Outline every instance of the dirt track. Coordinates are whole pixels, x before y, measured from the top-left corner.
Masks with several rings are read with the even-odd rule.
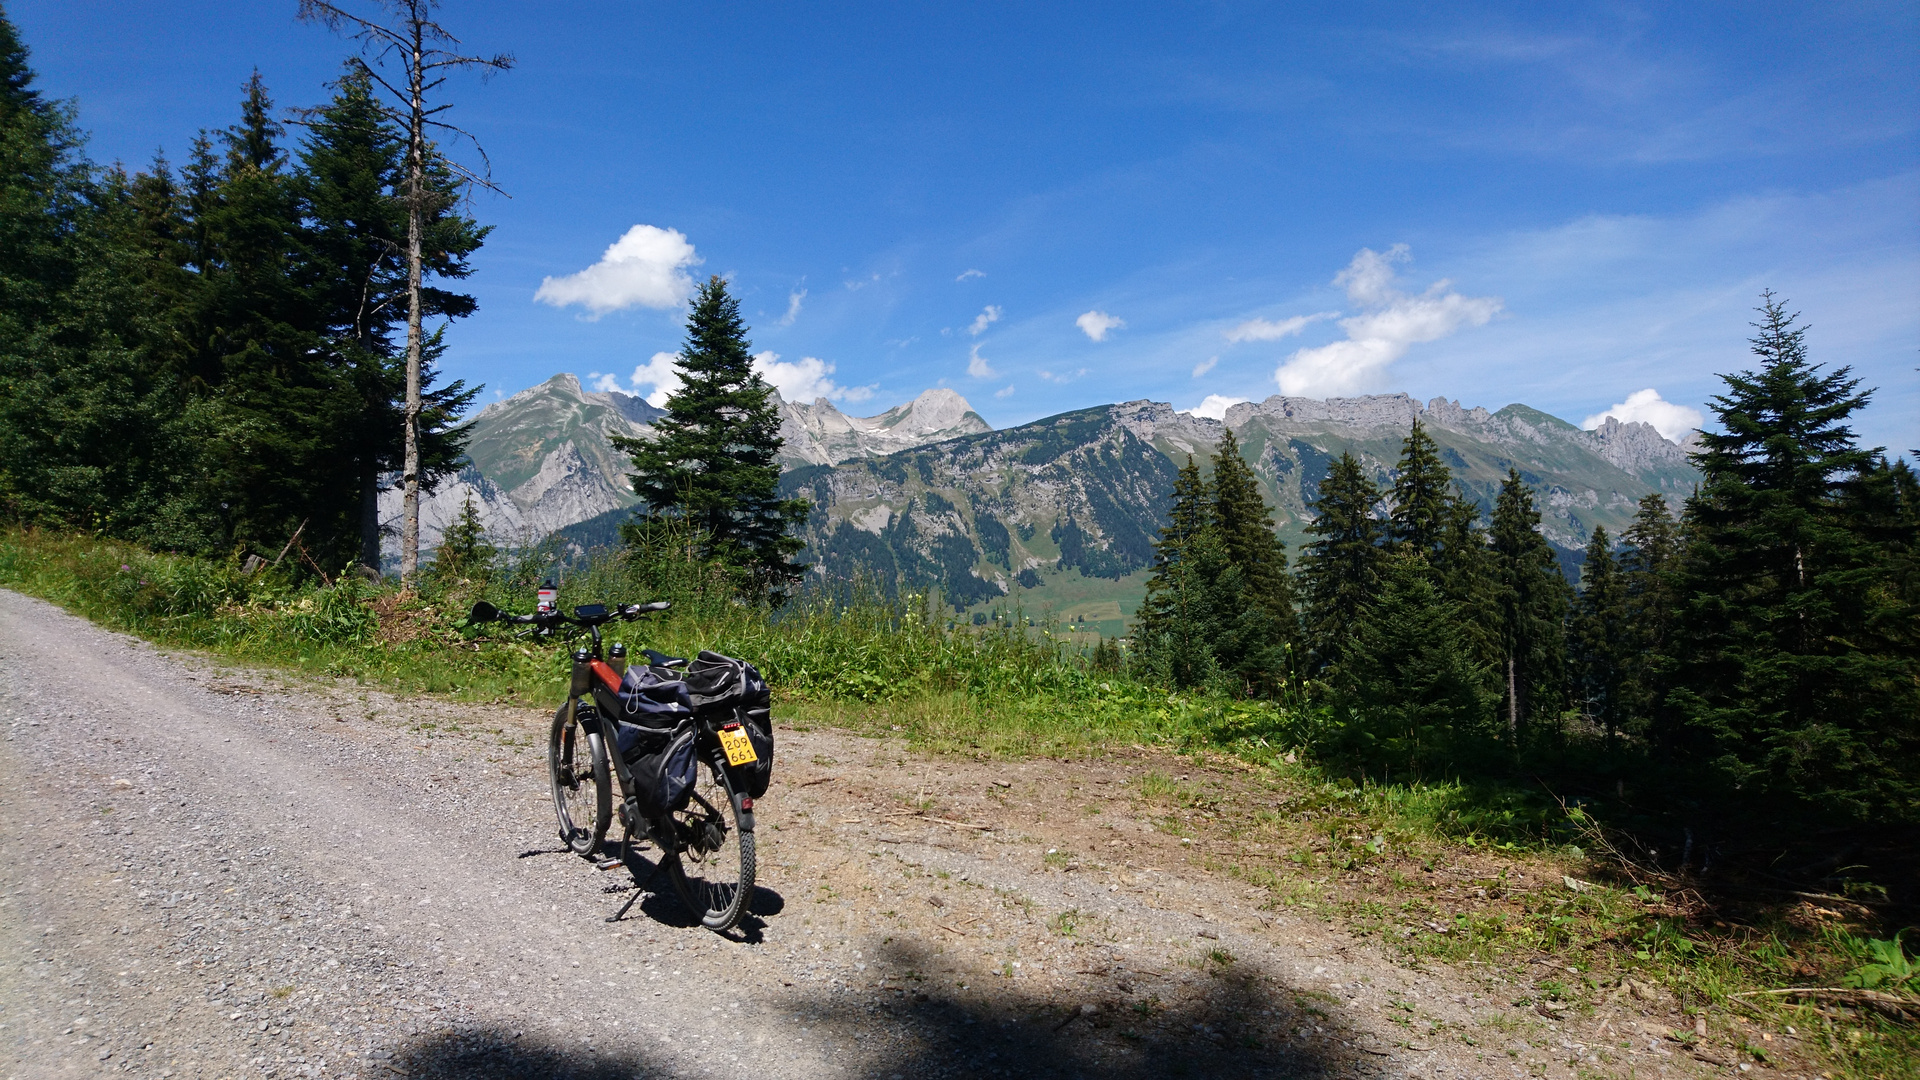
[[[634,879],[557,852],[544,777],[545,716],[527,710],[455,705],[249,672],[153,649],[7,591],[0,594],[0,1077],[41,1078],[129,1071],[152,1076],[847,1077],[1459,1076],[1684,1075],[1702,1067],[1657,1038],[1667,1018],[1613,1016],[1605,1066],[1576,1034],[1509,1005],[1500,985],[1454,970],[1417,971],[1319,921],[1271,911],[1244,883],[1196,869],[1195,847],[1154,828],[1119,795],[1128,777],[1167,761],[979,763],[918,756],[891,741],[781,730],[774,790],[760,803],[761,887],[752,921],[731,939],[691,926],[662,878],[621,924],[606,924]]]

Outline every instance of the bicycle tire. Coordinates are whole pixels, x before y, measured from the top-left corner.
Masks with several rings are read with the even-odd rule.
[[[738,829],[739,797],[722,771],[709,765],[699,775],[687,808],[669,816],[676,842],[672,854],[663,856],[664,867],[680,900],[704,927],[720,933],[733,928],[747,912],[754,886],[756,859],[754,834]]]
[[[609,760],[600,736],[583,731],[575,718],[573,702],[566,703],[557,710],[549,734],[549,775],[561,840],[575,853],[587,858],[595,855],[611,824],[612,806]],[[584,749],[585,761],[580,760]]]

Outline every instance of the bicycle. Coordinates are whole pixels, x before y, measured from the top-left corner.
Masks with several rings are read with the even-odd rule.
[[[604,870],[625,864],[625,854],[636,838],[652,842],[661,853],[653,873],[665,870],[683,904],[709,929],[725,932],[745,915],[755,876],[753,799],[736,790],[730,768],[758,760],[737,723],[722,723],[717,715],[694,713],[695,782],[683,809],[656,816],[642,813],[640,784],[626,756],[607,749],[618,744],[622,674],[605,661],[600,627],[616,619],[630,621],[670,608],[669,601],[610,608],[603,604],[577,606],[569,616],[557,610],[509,616],[483,600],[472,608],[469,623],[502,622],[532,626],[529,632],[543,637],[572,626],[587,630],[592,644],[575,649],[567,699],[556,711],[549,734],[549,775],[561,840],[575,853],[592,860],[599,855],[615,814],[612,781],[618,781],[623,832],[619,855],[597,860]],[[687,661],[644,650],[652,667],[683,667]],[[638,891],[608,922],[618,921],[639,897]],[[614,660],[621,659],[622,647],[616,644]]]

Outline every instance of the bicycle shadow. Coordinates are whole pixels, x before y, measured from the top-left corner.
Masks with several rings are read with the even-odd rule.
[[[1019,1077],[1040,1080],[1158,1080],[1167,1076],[1202,1080],[1286,1080],[1367,1075],[1394,1070],[1379,1050],[1354,1049],[1352,1032],[1327,1012],[1345,1010],[1322,999],[1307,999],[1257,964],[1241,963],[1219,972],[1195,993],[1168,1004],[1112,980],[1090,980],[1066,993],[1005,982],[977,992],[849,993],[827,987],[798,989],[754,1018],[754,1028],[693,1032],[668,1044],[651,1044],[638,1030],[631,1035],[643,1045],[596,1048],[585,1039],[561,1044],[494,1027],[422,1037],[399,1048],[393,1059],[409,1076],[588,1080],[708,1075],[724,1060],[753,1072],[741,1059],[780,1062],[782,1074],[828,1074],[866,1080]],[[896,966],[929,968],[937,960],[925,947],[901,942],[887,957]],[[1319,1024],[1331,1030],[1316,1036],[1295,1037]]]
[[[636,910],[644,917],[663,926],[679,929],[698,928],[700,919],[680,901],[657,860],[648,858],[636,847],[628,847],[624,853],[623,864],[631,878],[631,888],[642,890],[644,894],[631,905],[608,916],[609,923],[633,918]],[[756,885],[747,905],[747,913],[734,929],[719,936],[744,944],[759,944],[764,938],[765,918],[779,914],[785,908],[785,898],[775,890]],[[618,858],[622,853],[616,845],[604,850]]]

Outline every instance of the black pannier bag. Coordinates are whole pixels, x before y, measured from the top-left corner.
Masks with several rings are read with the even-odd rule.
[[[698,764],[695,754],[696,725],[689,718],[670,728],[662,729],[616,720],[612,724],[618,752],[629,767],[636,785],[636,796],[643,816],[658,817],[684,809],[696,782]]]
[[[746,765],[729,767],[729,774],[736,791],[750,798],[757,798],[764,794],[770,784],[774,750],[770,712],[770,690],[765,680],[751,663],[709,651],[701,651],[688,669],[685,678],[690,700],[696,711],[705,714],[726,713],[725,717],[713,716],[716,726],[738,721],[746,732],[759,760]]]
[[[672,729],[694,714],[687,683],[672,669],[636,665],[628,668],[622,680],[616,703],[618,707],[612,714],[616,719],[654,729]]]

